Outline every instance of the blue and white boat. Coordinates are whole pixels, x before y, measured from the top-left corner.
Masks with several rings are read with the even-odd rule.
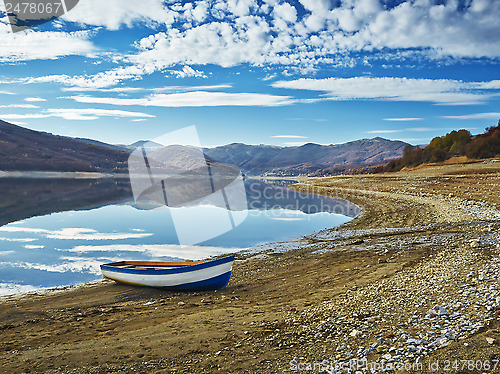
[[[172,290],[206,290],[223,289],[228,283],[231,275],[235,254],[218,259],[205,261],[165,262],[133,261],[123,261],[101,265],[101,270],[104,277],[119,282],[133,285],[154,287]]]

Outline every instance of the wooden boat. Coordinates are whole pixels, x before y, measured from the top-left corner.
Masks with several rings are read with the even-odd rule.
[[[163,288],[174,290],[207,290],[222,289],[228,284],[230,277],[235,256],[231,255],[218,259],[205,261],[165,262],[123,261],[101,265],[101,270],[104,277],[115,281],[133,285]]]

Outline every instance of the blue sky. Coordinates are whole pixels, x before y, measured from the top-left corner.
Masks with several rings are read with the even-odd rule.
[[[500,0],[202,0],[198,1],[122,0],[81,0],[74,9],[59,19],[30,30],[13,34],[0,2],[0,119],[30,128],[64,135],[93,138],[112,143],[131,143],[140,139],[152,139],[185,126],[196,125],[203,144],[209,146],[238,142],[253,144],[297,145],[309,142],[329,144],[379,136],[420,145],[453,129],[465,128],[476,134],[499,121],[500,115],[500,23]]]

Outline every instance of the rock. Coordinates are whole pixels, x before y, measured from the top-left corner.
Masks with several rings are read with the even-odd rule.
[[[392,358],[392,355],[389,353],[385,353],[387,354],[382,355],[382,359],[389,360],[393,359]]]
[[[496,343],[496,340],[495,339],[490,337],[486,337],[486,340],[488,344],[492,345]]]
[[[478,239],[472,239],[470,242],[471,249],[472,248],[476,248],[480,246],[480,240]]]
[[[185,305],[185,302],[180,301],[179,303],[178,301],[178,305],[181,306]]]
[[[354,330],[353,329],[349,335],[351,337],[356,337],[361,335],[362,333],[363,332],[355,329]]]
[[[428,315],[431,317],[446,315],[447,314],[447,310],[443,307],[439,305],[436,305],[428,311]]]

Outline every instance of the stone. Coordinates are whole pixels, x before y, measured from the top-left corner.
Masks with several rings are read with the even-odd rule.
[[[472,248],[476,248],[480,246],[480,240],[478,239],[472,239],[470,242],[471,249]]]
[[[349,335],[351,337],[356,337],[361,335],[362,333],[363,332],[355,329],[354,330],[353,329]]]
[[[490,337],[486,337],[486,340],[488,344],[492,345],[496,343],[496,340],[495,339]]]
[[[447,314],[447,310],[443,307],[439,305],[436,305],[428,311],[428,315],[432,317],[445,315]]]

